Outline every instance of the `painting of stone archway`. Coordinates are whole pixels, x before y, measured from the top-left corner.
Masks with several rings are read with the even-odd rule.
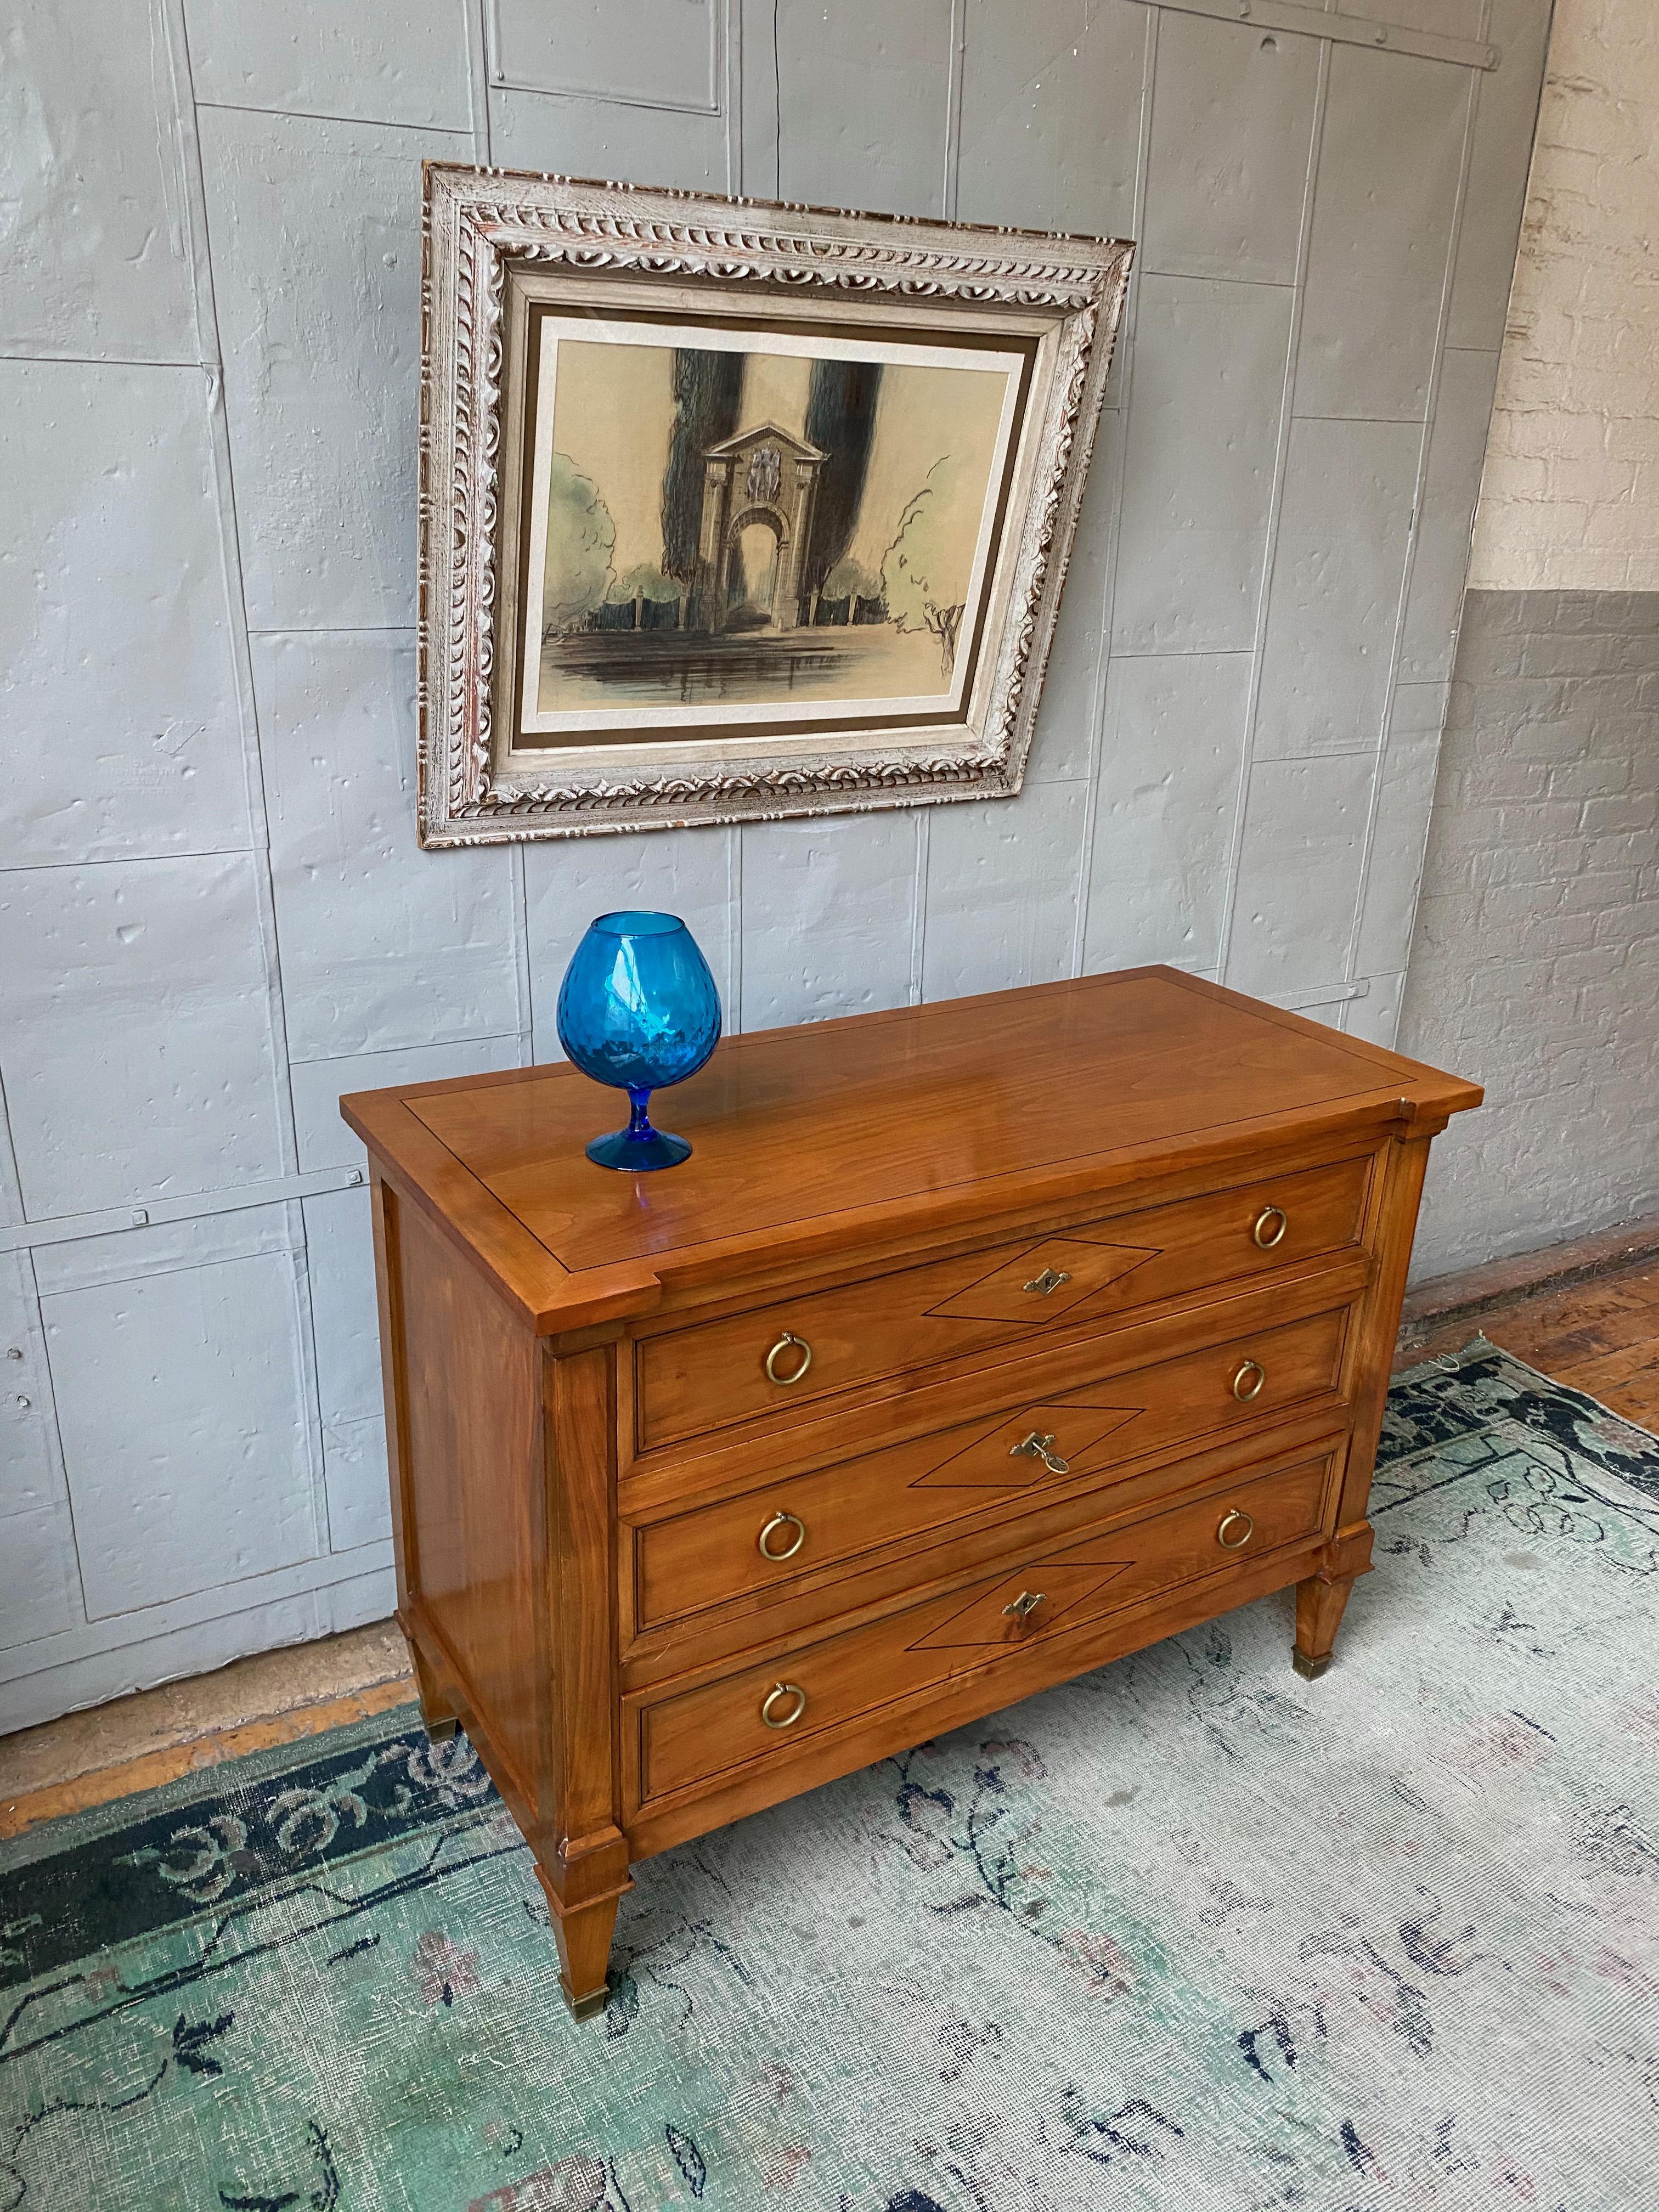
[[[1018,790],[1109,349],[1095,347],[1103,309],[1114,325],[1129,260],[1126,246],[743,206],[740,233],[714,219],[725,204],[545,179],[495,178],[489,198],[467,172],[428,170],[428,338],[423,464],[429,495],[439,449],[453,457],[449,499],[423,501],[422,836],[428,844],[1004,793]],[[434,379],[430,335],[450,310],[473,326]],[[463,295],[448,215],[469,208],[471,289]]]
[[[866,711],[890,701],[927,714],[956,708],[969,673],[957,652],[975,635],[967,611],[982,601],[1025,357],[1018,352],[885,343],[857,354],[747,331],[738,345],[617,319],[565,327],[552,315],[542,318],[529,580],[538,605],[525,636],[525,737],[555,741],[600,727],[642,727],[636,716],[816,720],[820,708]]]

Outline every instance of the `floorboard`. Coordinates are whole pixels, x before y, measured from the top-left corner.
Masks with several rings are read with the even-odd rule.
[[[1477,1331],[1543,1373],[1598,1399],[1611,1409],[1644,1427],[1659,1430],[1659,1263],[1650,1256],[1628,1267],[1563,1290],[1545,1290],[1471,1318],[1455,1316],[1411,1346],[1396,1364],[1406,1364],[1461,1347]]]

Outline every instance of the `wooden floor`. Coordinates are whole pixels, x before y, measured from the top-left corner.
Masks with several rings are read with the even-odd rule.
[[[1455,1318],[1419,1341],[1407,1356],[1412,1361],[1458,1348],[1477,1331],[1540,1371],[1587,1394],[1640,1425],[1659,1432],[1659,1258],[1650,1256],[1642,1262],[1561,1290],[1541,1291],[1474,1318]]]
[[[0,1740],[0,1838],[18,1833],[42,1820],[98,1804],[258,1748],[286,1742],[413,1698],[402,1639],[390,1622],[290,1650],[264,1654],[198,1680],[140,1694]],[[1480,1311],[1419,1318],[1404,1334],[1397,1367],[1460,1348],[1480,1333],[1538,1370],[1589,1395],[1640,1425],[1659,1432],[1659,1249],[1556,1290],[1508,1290],[1506,1267],[1523,1279],[1527,1259],[1472,1273],[1462,1280],[1486,1299]],[[1617,1238],[1602,1240],[1593,1255],[1598,1267]]]

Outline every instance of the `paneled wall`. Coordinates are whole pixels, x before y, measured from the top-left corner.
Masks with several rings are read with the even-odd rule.
[[[554,1056],[553,1000],[567,951],[592,912],[625,903],[678,909],[708,949],[738,1030],[1162,958],[1386,1041],[1396,1019],[1542,61],[1548,0],[1376,0],[1385,16],[1498,44],[1495,70],[1421,58],[1334,8],[1332,38],[1133,0],[656,0],[607,10],[568,0],[24,0],[10,18],[0,307],[7,720],[0,908],[0,1342],[8,1425],[0,1553],[6,1724],[386,1613],[392,1592],[362,1161],[334,1110],[341,1091]],[[1012,804],[426,855],[413,836],[414,543],[420,162],[434,157],[1135,236],[1142,247],[1024,794]]]

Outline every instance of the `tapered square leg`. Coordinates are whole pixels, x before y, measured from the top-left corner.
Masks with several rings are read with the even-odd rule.
[[[431,1741],[444,1741],[453,1738],[459,1731],[459,1718],[450,1703],[440,1690],[434,1673],[410,1637],[409,1644],[423,1725]]]
[[[1297,1584],[1297,1633],[1291,1657],[1296,1672],[1309,1680],[1317,1680],[1330,1667],[1335,1639],[1355,1576],[1328,1580],[1316,1575]]]
[[[539,1864],[535,1870],[546,1897],[561,1965],[561,1987],[572,2016],[580,2021],[595,2016],[605,2010],[609,1999],[608,1962],[620,1895],[616,1893],[579,1909],[563,1910]]]

